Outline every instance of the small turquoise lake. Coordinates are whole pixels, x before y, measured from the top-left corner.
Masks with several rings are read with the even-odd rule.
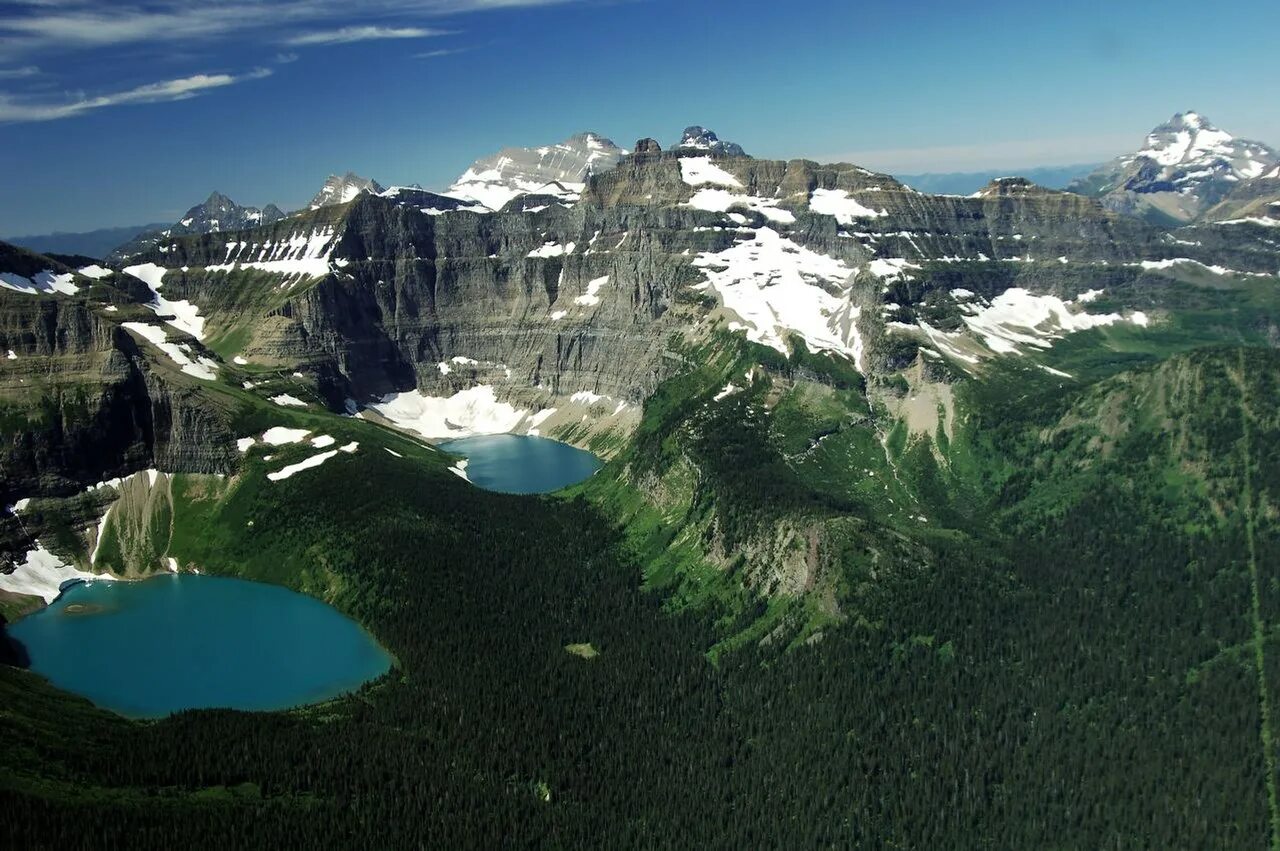
[[[135,718],[161,717],[176,711],[195,708],[231,708],[245,710],[278,710],[322,701],[355,689],[389,670],[391,658],[356,622],[319,600],[277,586],[228,578],[183,574],[157,577],[138,582],[95,582],[68,587],[53,604],[8,626],[7,633],[25,647],[32,669],[61,688],[86,697],[99,706]]]
[[[448,453],[464,456],[467,460],[465,471],[469,480],[478,486],[489,490],[514,494],[548,493],[584,480],[599,470],[603,463],[590,452],[553,440],[536,436],[497,434],[450,440],[438,445]]]

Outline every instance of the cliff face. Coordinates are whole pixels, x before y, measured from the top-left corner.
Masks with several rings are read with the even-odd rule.
[[[205,398],[200,388],[191,387],[155,368],[130,335],[117,322],[83,300],[17,294],[0,290],[0,402],[4,410],[0,426],[0,502],[7,504],[25,496],[71,494],[90,484],[145,468],[228,473],[235,468],[236,457],[227,415]]]
[[[415,191],[370,195],[247,231],[200,235],[169,241],[139,259],[163,267],[165,297],[188,299],[199,306],[222,350],[258,362],[309,371],[333,405],[413,388],[443,396],[477,383],[498,384],[504,394],[541,402],[582,390],[634,401],[646,397],[674,363],[663,355],[670,333],[694,334],[715,305],[715,294],[699,288],[711,272],[733,263],[730,251],[753,235],[777,236],[786,254],[802,248],[838,262],[842,271],[818,286],[860,314],[852,323],[874,344],[883,337],[878,304],[917,300],[949,263],[984,264],[989,297],[1015,286],[1068,298],[1143,262],[1188,258],[1250,272],[1273,268],[1273,248],[1212,240],[1193,246],[1161,229],[1108,212],[1080,195],[1049,191],[1019,179],[999,179],[972,197],[930,196],[854,165],[758,160],[686,149],[663,152],[647,148],[589,179],[576,205],[549,196],[527,195],[501,213],[478,213],[433,193]],[[914,281],[906,290],[887,294],[889,282]],[[458,358],[464,366],[441,368]]]

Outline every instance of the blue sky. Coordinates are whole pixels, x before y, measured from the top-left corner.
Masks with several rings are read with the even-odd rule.
[[[0,234],[12,235],[172,220],[217,188],[243,204],[302,206],[331,172],[355,171],[386,184],[418,182],[432,189],[445,186],[474,159],[506,145],[540,145],[591,128],[626,146],[645,135],[669,145],[687,124],[702,123],[758,156],[845,159],[888,172],[959,171],[1098,161],[1138,146],[1146,130],[1180,110],[1195,108],[1232,133],[1280,145],[1279,65],[1274,61],[1280,2],[1161,2],[988,3],[722,0],[176,0],[0,0]]]

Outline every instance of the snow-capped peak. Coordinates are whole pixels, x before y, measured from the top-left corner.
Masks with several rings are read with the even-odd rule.
[[[1199,170],[1227,171],[1237,179],[1249,179],[1261,175],[1276,159],[1276,153],[1265,145],[1237,138],[1215,126],[1198,112],[1177,113],[1167,122],[1152,130],[1146,138],[1143,148],[1126,160],[1130,162],[1140,158],[1148,159],[1165,168],[1180,167],[1195,167]],[[1197,174],[1205,178],[1209,174]]]
[[[385,189],[374,180],[362,177],[351,172],[341,176],[330,175],[321,189],[311,201],[309,207],[313,210],[326,206],[345,203],[354,199],[363,192],[380,195]]]
[[[450,195],[479,203],[491,210],[499,210],[513,199],[522,195],[537,194],[551,195],[567,202],[576,201],[590,175],[610,170],[626,152],[607,138],[591,131],[573,135],[558,144],[525,148],[505,148],[493,156],[481,159],[472,164],[447,191]]]
[[[1224,198],[1238,185],[1266,174],[1280,162],[1280,153],[1262,143],[1239,138],[1215,126],[1202,113],[1188,111],[1177,114],[1148,133],[1141,148],[1100,167],[1089,175],[1074,182],[1069,189],[1100,197],[1105,205],[1116,211],[1150,218],[1160,223],[1192,221]]]

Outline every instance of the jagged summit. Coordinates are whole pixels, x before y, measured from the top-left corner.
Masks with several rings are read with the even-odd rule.
[[[446,190],[449,194],[479,203],[491,210],[498,210],[514,198],[528,194],[550,195],[566,201],[576,200],[590,175],[612,169],[626,152],[611,140],[597,133],[588,131],[573,135],[554,145],[534,147],[507,147],[490,157],[477,160]]]
[[[675,145],[675,149],[691,149],[707,151],[728,156],[747,156],[743,148],[736,143],[720,140],[715,132],[698,125],[693,125],[685,128],[680,141]]]
[[[1068,189],[1099,198],[1111,209],[1165,223],[1184,223],[1194,220],[1233,191],[1239,183],[1263,176],[1280,161],[1277,151],[1262,143],[1239,138],[1215,126],[1202,113],[1187,111],[1176,114],[1168,121],[1156,127],[1147,135],[1141,148],[1118,158],[1071,184]]]
[[[312,210],[327,206],[349,202],[363,192],[379,194],[386,190],[374,180],[365,178],[349,171],[342,176],[330,175],[321,189],[312,199],[309,206]]]
[[[147,251],[160,241],[171,237],[236,230],[270,224],[286,216],[274,203],[261,208],[239,205],[226,195],[215,189],[204,202],[190,208],[178,222],[168,227],[143,233],[113,251],[108,259],[119,261]]]

